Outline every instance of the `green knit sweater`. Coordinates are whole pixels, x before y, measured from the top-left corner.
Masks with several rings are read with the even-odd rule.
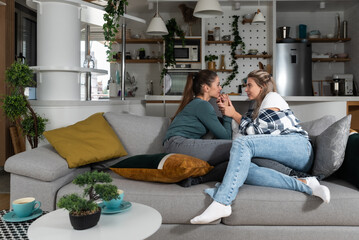
[[[199,139],[207,133],[211,131],[217,139],[231,139],[232,133],[231,124],[232,118],[224,116],[223,120],[223,126],[218,119],[214,109],[212,105],[207,101],[197,98],[196,98],[184,107],[185,108],[179,113],[177,115],[169,127],[166,134],[164,141],[174,136],[180,136],[191,139]]]

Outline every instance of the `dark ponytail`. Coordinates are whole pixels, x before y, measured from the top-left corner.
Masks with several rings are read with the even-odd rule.
[[[217,75],[215,72],[208,70],[202,70],[197,73],[189,73],[188,75],[186,84],[184,90],[182,99],[180,104],[179,107],[174,115],[171,119],[172,121],[176,117],[178,113],[182,111],[187,104],[193,100],[196,96],[203,95],[203,93],[202,86],[205,84],[209,86],[214,82]]]

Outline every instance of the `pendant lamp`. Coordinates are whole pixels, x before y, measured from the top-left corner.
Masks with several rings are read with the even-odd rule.
[[[167,35],[168,33],[168,31],[165,24],[163,20],[160,16],[158,12],[158,0],[157,1],[157,10],[155,15],[150,22],[150,23],[147,29],[146,33],[150,35],[156,35],[158,36],[163,35]]]
[[[259,8],[260,3],[259,0],[258,1],[258,8],[257,12],[256,12],[254,17],[252,21],[252,23],[265,23],[266,21],[264,17]]]
[[[194,16],[198,18],[213,18],[217,16],[219,16],[223,14],[223,11],[218,1],[219,0],[198,0],[198,1],[194,10],[193,15]]]

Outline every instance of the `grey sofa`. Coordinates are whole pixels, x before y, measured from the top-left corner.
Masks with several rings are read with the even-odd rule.
[[[331,178],[323,182],[331,191],[331,204],[325,204],[318,198],[301,193],[287,190],[245,185],[241,189],[232,207],[234,212],[228,217],[209,225],[190,225],[189,220],[203,211],[211,202],[211,198],[203,193],[203,189],[214,186],[214,182],[199,185],[188,188],[183,188],[175,184],[168,184],[137,181],[126,179],[108,170],[114,178],[114,184],[125,191],[125,200],[146,204],[158,210],[162,214],[163,222],[161,228],[149,239],[184,239],[243,239],[247,240],[256,239],[276,240],[285,239],[303,240],[316,239],[334,240],[345,239],[359,239],[359,191],[353,186],[341,179]],[[60,157],[50,144],[12,156],[6,161],[5,170],[11,173],[11,200],[26,196],[32,196],[42,202],[42,209],[50,211],[56,209],[56,201],[65,194],[81,191],[71,181],[77,174],[94,169],[104,169],[122,159],[117,159],[74,169],[69,169],[66,161]],[[119,114],[108,112],[104,116],[118,135],[130,156],[138,154],[151,153],[157,153],[162,151],[162,139],[170,122],[168,118]],[[321,129],[315,128],[316,135],[326,128],[320,124]]]

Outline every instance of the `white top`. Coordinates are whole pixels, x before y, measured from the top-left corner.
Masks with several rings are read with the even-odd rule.
[[[115,239],[138,240],[147,238],[157,231],[160,227],[162,222],[162,218],[159,212],[153,208],[142,204],[132,202],[132,207],[125,212],[114,214],[102,214],[97,225],[91,228],[84,230],[74,230],[70,223],[69,212],[64,209],[59,209],[44,215],[33,222],[28,229],[28,236],[30,240],[77,240],[81,239],[86,240]]]
[[[284,110],[289,109],[289,106],[285,100],[276,92],[269,92],[265,97],[262,102],[260,109],[277,108],[279,108],[279,110]]]

